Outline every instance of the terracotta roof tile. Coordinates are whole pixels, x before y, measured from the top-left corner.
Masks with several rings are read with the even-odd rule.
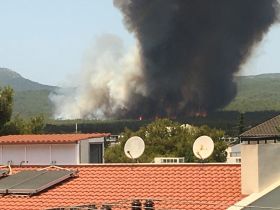
[[[248,130],[240,135],[241,139],[252,138],[273,138],[275,137],[280,138],[280,133],[279,129],[280,125],[280,115],[277,116],[262,123]]]
[[[69,169],[79,170],[78,177],[71,179],[46,190],[39,194],[31,197],[27,197],[7,195],[0,198],[0,209],[26,209],[30,210],[35,209],[44,209],[52,207],[68,207],[83,204],[95,204],[100,207],[103,203],[114,203],[113,210],[124,209],[130,205],[132,199],[139,198],[151,198],[155,200],[155,207],[159,209],[225,209],[243,198],[241,194],[240,165],[212,164],[198,164],[158,165],[154,164],[112,165],[90,165],[68,166]],[[25,166],[25,167],[13,169],[14,173],[23,170],[28,170],[37,168],[39,167]]]
[[[59,143],[74,143],[81,140],[93,138],[105,137],[111,135],[108,133],[92,133],[88,134],[52,134],[32,135],[14,135],[0,136],[0,144],[41,144],[50,143],[54,144]]]

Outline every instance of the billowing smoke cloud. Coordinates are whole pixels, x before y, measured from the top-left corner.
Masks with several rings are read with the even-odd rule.
[[[104,117],[125,117],[182,116],[199,112],[207,112],[215,110],[224,106],[232,100],[236,93],[236,86],[233,80],[233,76],[246,61],[254,47],[259,43],[272,24],[277,21],[278,5],[277,0],[214,0],[210,1],[204,0],[115,0],[114,5],[120,9],[124,16],[124,21],[129,31],[133,33],[139,42],[134,54],[125,55],[120,46],[110,48],[112,43],[107,43],[105,48],[98,49],[92,60],[93,65],[86,72],[92,72],[82,81],[86,82],[76,92],[68,106],[60,105],[63,110],[57,111],[58,115],[62,113],[72,114],[71,110],[77,109],[77,116],[82,117],[90,115]],[[68,101],[61,97],[61,101]]]
[[[143,84],[143,79],[142,72],[140,69],[141,64],[140,62],[139,51],[137,47],[127,50],[120,39],[113,35],[108,34],[97,38],[93,47],[93,51],[87,53],[86,63],[84,65],[82,70],[79,75],[75,75],[75,80],[71,81],[70,87],[57,90],[57,92],[50,95],[50,99],[55,105],[55,117],[65,119],[98,118],[104,118],[109,116],[113,116],[120,110],[124,109],[132,93],[136,94],[145,95],[145,88]]]

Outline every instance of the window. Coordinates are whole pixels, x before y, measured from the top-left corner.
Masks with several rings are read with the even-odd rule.
[[[240,157],[241,155],[241,153],[239,152],[230,152],[230,157]]]

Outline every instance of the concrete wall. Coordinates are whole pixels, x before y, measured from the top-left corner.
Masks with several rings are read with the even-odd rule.
[[[280,179],[280,143],[269,143],[267,144],[243,144],[241,147],[241,155],[242,159],[241,170],[241,176],[242,194],[248,195],[252,193],[256,193],[263,190]]]
[[[83,163],[89,163],[89,140],[84,140],[79,142],[80,146],[80,162]]]
[[[259,147],[259,157],[259,190],[262,190],[272,184],[280,180],[280,143],[272,143],[270,144],[260,144]]]
[[[90,149],[90,144],[102,144],[103,146],[103,155],[104,157],[104,139],[102,136],[101,138],[97,138],[85,140],[83,140],[79,142],[80,146],[80,163],[88,163],[90,162],[89,158],[90,154],[89,155]],[[104,158],[103,157],[103,162],[104,162]]]
[[[72,165],[79,164],[79,144],[30,144],[28,145],[0,145],[0,164],[6,165],[9,161],[13,165],[18,165],[22,164],[27,165],[49,165],[53,163],[57,165]]]

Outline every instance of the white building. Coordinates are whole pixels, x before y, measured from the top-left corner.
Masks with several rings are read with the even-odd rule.
[[[171,164],[178,163],[184,163],[184,157],[155,157],[154,159],[154,163],[173,163]]]
[[[226,149],[227,155],[227,163],[241,163],[241,144],[236,144],[231,146]]]
[[[0,136],[0,164],[5,165],[75,165],[85,163],[103,163],[104,145],[105,138],[111,134],[105,133],[94,133],[90,134],[59,134],[37,135],[16,135]]]

